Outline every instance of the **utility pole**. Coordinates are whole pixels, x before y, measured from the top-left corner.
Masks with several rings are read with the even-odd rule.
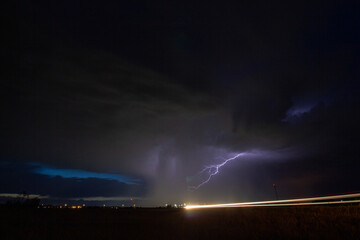
[[[277,189],[275,184],[273,184],[274,189],[277,201],[278,199],[279,201]]]

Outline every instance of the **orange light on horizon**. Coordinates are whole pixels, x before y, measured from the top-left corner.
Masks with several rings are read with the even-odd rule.
[[[72,209],[79,209],[83,207],[80,206],[71,206]]]

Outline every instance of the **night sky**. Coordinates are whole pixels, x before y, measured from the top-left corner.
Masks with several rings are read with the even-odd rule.
[[[360,139],[360,4],[349,1],[303,1],[277,4],[272,1],[238,1],[234,4],[223,1],[194,1],[190,3],[183,1],[24,1],[2,3],[2,52],[3,57],[1,85],[0,197],[5,198],[24,192],[40,196],[43,203],[57,204],[83,202],[90,205],[109,204],[135,204],[153,206],[169,203],[217,203],[275,199],[273,184],[277,185],[280,198],[300,197],[340,193],[360,190]],[[239,156],[216,169],[216,165],[236,156]]]

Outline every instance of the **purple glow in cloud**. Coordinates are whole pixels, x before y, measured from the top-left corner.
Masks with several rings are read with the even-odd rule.
[[[189,190],[194,191],[196,190],[205,184],[208,183],[213,176],[219,173],[219,169],[225,165],[229,162],[236,159],[249,155],[249,153],[248,152],[245,152],[237,154],[235,156],[224,160],[222,163],[218,164],[210,165],[211,166],[207,166],[197,175],[209,174],[207,178],[202,182],[196,186],[191,186],[190,185]]]
[[[293,106],[287,110],[286,115],[286,117],[281,121],[286,122],[290,122],[297,118],[301,117],[304,114],[309,112],[320,103],[324,104],[326,106],[330,104],[332,99],[328,96],[305,96],[303,97],[298,97],[293,99]]]

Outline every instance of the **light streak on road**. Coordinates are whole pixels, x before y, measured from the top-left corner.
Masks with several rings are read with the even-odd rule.
[[[281,206],[293,206],[316,205],[336,204],[355,203],[360,203],[360,200],[356,200],[340,201],[343,199],[356,198],[360,198],[360,192],[355,194],[337,195],[331,196],[317,197],[307,198],[291,199],[271,201],[248,202],[236,203],[221,204],[201,205],[189,205],[184,208],[189,210],[192,209],[213,208],[218,208],[241,207],[250,207]],[[324,202],[327,200],[340,200],[338,201]],[[321,201],[319,202],[313,202],[315,201]]]

